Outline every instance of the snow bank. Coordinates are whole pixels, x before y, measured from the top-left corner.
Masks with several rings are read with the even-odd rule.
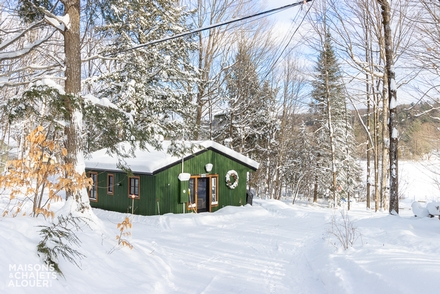
[[[107,293],[280,293],[409,293],[435,292],[437,279],[440,274],[440,233],[440,221],[424,218],[415,218],[410,211],[404,211],[397,217],[365,210],[365,203],[355,203],[348,216],[363,237],[346,252],[332,245],[328,234],[330,219],[339,212],[319,206],[310,206],[305,203],[293,205],[281,201],[254,199],[255,206],[225,207],[214,213],[188,214],[153,216],[132,216],[132,236],[128,238],[134,249],[122,248],[109,254],[116,244],[117,224],[123,220],[126,214],[94,209],[94,213],[103,223],[105,230],[91,230],[85,226],[78,234],[83,244],[78,250],[88,257],[80,261],[81,270],[63,259],[59,264],[67,279],[52,276],[50,270],[43,271],[41,262],[36,255],[35,247],[39,239],[37,226],[46,223],[40,218],[21,217],[0,219],[0,289],[1,293],[82,293],[86,292]],[[49,283],[49,287],[24,287],[22,283],[31,282],[37,274]]]

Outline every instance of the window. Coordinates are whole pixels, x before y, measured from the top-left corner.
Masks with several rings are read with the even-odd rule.
[[[195,198],[195,178],[190,178],[189,183],[189,200],[188,207],[190,208],[194,208],[196,207]]]
[[[107,177],[107,194],[113,195],[114,193],[114,175],[112,174],[108,174]]]
[[[214,206],[218,205],[218,200],[217,185],[217,181],[218,177],[216,176],[212,177],[211,178],[211,205]]]
[[[135,198],[139,198],[140,194],[139,190],[140,190],[139,184],[140,178],[138,177],[129,177],[128,182],[129,180],[128,188],[129,198],[132,198],[132,195],[135,195]]]
[[[92,180],[93,183],[88,192],[89,196],[89,199],[92,201],[97,201],[98,191],[98,174],[95,172],[89,172],[89,176]]]

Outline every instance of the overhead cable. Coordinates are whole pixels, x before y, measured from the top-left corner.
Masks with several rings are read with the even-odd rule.
[[[204,27],[196,29],[186,32],[167,37],[142,44],[137,45],[126,49],[120,50],[111,54],[112,55],[117,53],[124,52],[136,49],[153,45],[159,43],[179,38],[197,33],[203,31],[222,26],[232,23],[237,22],[256,17],[271,13],[278,12],[282,10],[288,9],[300,5],[305,4],[313,0],[303,0],[298,2],[265,11],[251,15],[238,18],[214,24]]]
[[[265,75],[264,79],[267,78],[267,77],[272,71],[276,65],[282,57],[285,51],[288,47],[296,34],[298,30],[301,26],[305,19],[311,8],[311,5],[308,10],[307,10],[300,23],[296,29],[291,36],[289,41],[288,42],[284,47],[282,51],[277,58],[270,68],[266,75]]]

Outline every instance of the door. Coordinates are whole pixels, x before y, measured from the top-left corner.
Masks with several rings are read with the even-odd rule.
[[[207,212],[211,211],[211,207],[218,206],[218,190],[217,192],[218,175],[214,175],[192,176],[189,181],[189,201],[187,207],[188,211],[201,212]]]
[[[209,187],[208,186],[209,182],[209,178],[203,178],[201,177],[197,179],[197,189],[196,193],[197,197],[197,212],[204,212],[209,211],[208,201],[209,201],[208,195],[209,191]]]

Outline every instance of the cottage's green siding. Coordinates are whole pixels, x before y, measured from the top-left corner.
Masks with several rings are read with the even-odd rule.
[[[228,157],[213,150],[204,150],[204,151],[184,160],[183,168],[183,172],[189,173],[193,176],[203,176],[208,174],[205,170],[205,166],[208,162],[213,164],[213,169],[209,174],[218,174],[218,205],[211,207],[211,211],[213,212],[225,206],[230,205],[238,206],[246,204],[246,182],[247,172],[253,171],[252,169],[235,160]],[[178,180],[178,176],[182,171],[182,163],[178,163],[162,170],[153,175],[143,174],[133,174],[140,177],[140,199],[134,199],[134,213],[142,215],[153,215],[169,213],[178,213],[189,212],[181,201],[182,188],[188,189],[186,183],[182,183]],[[131,206],[132,200],[128,196],[128,175],[121,171],[103,171],[88,169],[87,172],[91,171],[98,172],[98,198],[96,202],[91,202],[92,207],[121,212],[131,212]],[[225,178],[226,174],[229,170],[234,170],[238,173],[239,179],[239,183],[237,187],[232,190],[227,187]],[[113,174],[115,178],[114,195],[107,195],[107,173]]]

